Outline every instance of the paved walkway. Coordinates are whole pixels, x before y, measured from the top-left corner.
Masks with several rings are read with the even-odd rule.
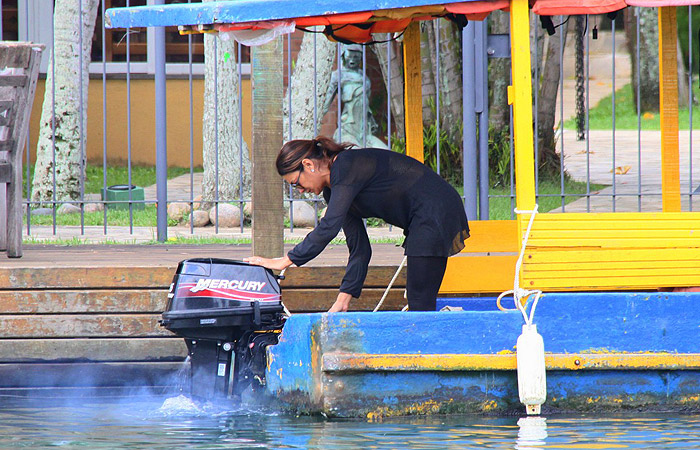
[[[645,131],[640,134],[635,130],[619,130],[615,132],[614,140],[612,131],[591,131],[588,142],[576,140],[575,130],[564,130],[563,139],[559,139],[559,152],[563,151],[565,168],[574,180],[584,182],[589,176],[591,183],[609,185],[604,189],[592,192],[590,200],[584,198],[568,204],[565,209],[568,212],[601,212],[644,211],[648,212],[661,211],[661,176],[662,172],[661,153],[661,136],[659,131]],[[692,211],[700,211],[700,149],[692,150],[692,166],[691,162],[691,141],[688,131],[681,131],[679,135],[680,159],[680,185],[683,211],[689,211],[689,194],[693,194]]]
[[[629,54],[627,53],[626,40],[624,32],[618,32],[614,38],[615,54],[614,59],[612,54],[613,42],[612,32],[600,31],[596,40],[589,40],[590,51],[588,61],[589,66],[588,101],[592,108],[603,98],[611,94],[614,88],[619,89],[630,82],[631,76],[631,66]],[[563,79],[563,102],[559,98],[557,105],[556,120],[559,121],[563,104],[563,116],[565,120],[576,115],[575,100],[576,85],[575,74],[575,42],[571,34],[567,40],[564,56]],[[615,78],[612,74],[613,62],[615,67]],[[573,29],[572,23],[569,29]]]
[[[591,130],[588,141],[577,141],[575,130],[564,130],[558,141],[558,151],[564,155],[565,169],[574,180],[584,182],[589,178],[591,183],[609,185],[603,189],[591,192],[590,198],[583,198],[566,205],[565,212],[661,211],[661,140],[659,131],[616,130],[614,135],[612,131]],[[612,33],[600,31],[597,40],[590,40],[589,75],[588,94],[590,106],[594,106],[603,98],[612,94],[613,89],[619,89],[630,82],[631,68],[624,32],[618,32],[614,38],[615,59],[612,54],[613,38]],[[697,131],[691,141],[689,130],[679,132],[680,164],[680,179],[683,210],[690,210],[689,194],[694,193],[692,210],[700,212],[700,148],[692,149],[691,142],[697,140]],[[575,77],[574,40],[568,38],[565,52],[563,101],[557,103],[557,123],[562,116],[566,120],[575,115]],[[613,80],[613,62],[615,75]]]

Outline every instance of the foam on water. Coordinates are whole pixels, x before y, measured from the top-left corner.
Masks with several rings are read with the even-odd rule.
[[[164,401],[158,412],[166,416],[189,415],[199,415],[205,412],[203,408],[198,405],[195,401],[186,396],[181,394],[176,397],[168,398]]]

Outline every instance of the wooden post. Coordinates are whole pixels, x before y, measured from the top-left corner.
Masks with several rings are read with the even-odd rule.
[[[252,121],[253,125],[252,148],[252,199],[253,203],[252,224],[252,254],[271,258],[283,256],[283,183],[275,168],[275,161],[283,141],[283,114],[282,110],[283,100],[283,45],[281,37],[267,44],[251,48],[252,78],[251,76],[253,112]]]
[[[660,106],[662,181],[662,211],[667,212],[681,212],[679,160],[678,97],[677,46],[677,31],[676,6],[658,7],[659,36]]]
[[[420,30],[418,22],[411,22],[404,33],[403,46],[405,85],[404,89],[406,148],[406,154],[422,162],[424,161],[423,142],[422,94],[421,58],[420,53]]]
[[[508,103],[513,105],[513,125],[515,164],[516,192],[516,208],[522,210],[533,210],[535,203],[534,152],[532,102],[532,95],[529,26],[529,9],[527,0],[510,0],[510,23],[512,78],[512,85],[508,87]]]

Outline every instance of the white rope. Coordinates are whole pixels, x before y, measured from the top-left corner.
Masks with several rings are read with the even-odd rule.
[[[285,313],[288,316],[286,317],[290,317],[292,314],[288,309],[285,304],[281,302],[282,305]],[[285,268],[281,270],[280,275],[279,273],[278,278],[280,278],[284,277],[284,274],[287,268],[285,266]]]
[[[520,254],[516,263],[514,282],[514,289],[501,293],[497,299],[497,305],[499,309],[504,311],[509,310],[501,306],[501,299],[507,295],[512,294],[516,308],[522,313],[524,320],[527,325],[532,325],[536,306],[542,294],[541,290],[533,290],[521,289],[519,286],[519,276],[527,244],[535,216],[538,211],[538,206],[537,203],[532,211],[513,210],[517,214],[531,214],[527,228],[523,238]],[[526,299],[535,293],[535,298],[532,304],[529,317],[523,304],[523,300],[528,301]]]
[[[377,312],[380,308],[388,294],[395,281],[406,262],[408,256],[404,256],[398,268],[386,289],[382,297],[372,312]]]

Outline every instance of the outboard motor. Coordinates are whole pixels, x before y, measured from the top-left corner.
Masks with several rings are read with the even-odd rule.
[[[191,363],[191,392],[193,397],[208,399],[240,395],[249,386],[255,389],[263,385],[266,365],[266,347],[277,343],[279,334],[286,318],[281,300],[281,293],[278,278],[268,269],[233,260],[206,258],[197,258],[180,262],[170,288],[167,309],[162,315],[161,325],[185,339]]]

